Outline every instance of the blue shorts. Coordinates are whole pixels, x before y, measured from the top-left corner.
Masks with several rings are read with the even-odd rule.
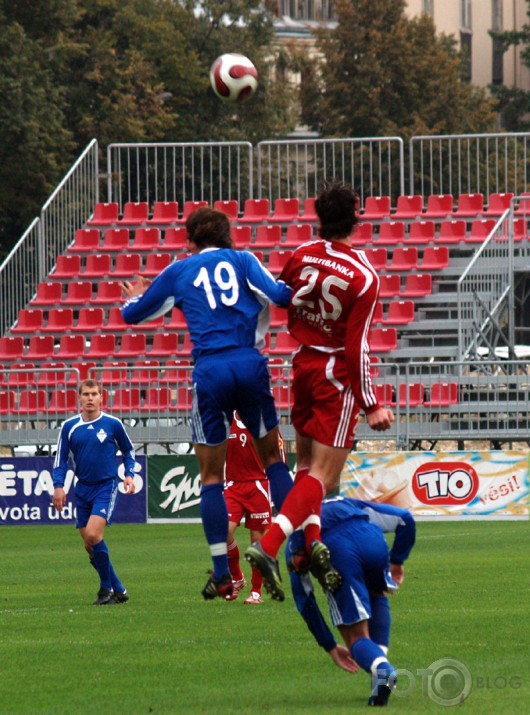
[[[85,528],[91,515],[101,516],[107,520],[107,526],[111,524],[119,493],[118,489],[119,479],[108,479],[98,484],[82,484],[78,481],[75,487],[74,496],[76,508],[76,528]]]
[[[385,572],[389,565],[389,552],[387,543],[381,528],[363,519],[352,519],[342,523],[340,527],[322,532],[322,540],[329,548],[333,565],[342,575],[342,584],[334,594],[326,593],[331,619],[334,626],[351,624],[371,618],[370,593],[380,593],[387,590]]]
[[[271,391],[267,359],[256,350],[251,348],[240,348],[202,357],[195,366],[193,372],[193,400],[191,425],[193,442],[213,446],[220,444],[228,439],[234,410],[236,410],[253,438],[261,438],[278,425],[279,421]]]

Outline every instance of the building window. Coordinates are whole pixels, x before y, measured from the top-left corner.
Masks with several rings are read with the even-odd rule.
[[[471,3],[471,0],[461,0],[461,28],[470,31],[472,30]]]
[[[431,16],[432,17],[434,13],[433,12],[433,8],[434,0],[422,0],[422,11],[423,13]]]
[[[334,15],[333,10],[333,4],[332,0],[280,0],[278,4],[279,12],[280,16],[284,15],[296,20],[319,21],[332,19]]]
[[[462,78],[464,82],[470,83],[472,79],[472,34],[469,30],[462,29],[460,33],[460,44],[464,55],[462,67]]]

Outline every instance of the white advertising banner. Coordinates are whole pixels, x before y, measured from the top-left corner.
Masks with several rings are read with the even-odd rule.
[[[529,517],[529,454],[525,452],[509,451],[477,451],[433,452],[351,452],[342,473],[340,491],[341,495],[390,504],[409,509],[415,516],[430,517],[472,516],[481,517]]]

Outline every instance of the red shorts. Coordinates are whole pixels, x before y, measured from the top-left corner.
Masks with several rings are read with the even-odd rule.
[[[355,401],[344,357],[320,352],[308,349],[302,349],[293,357],[293,406],[291,412],[291,421],[297,432],[301,435],[315,440],[327,446],[352,449],[360,408]]]
[[[251,481],[228,482],[224,490],[224,494],[230,521],[239,525],[245,516],[245,527],[250,530],[262,531],[268,529],[272,522],[272,516],[269,492],[269,485],[267,479]]]

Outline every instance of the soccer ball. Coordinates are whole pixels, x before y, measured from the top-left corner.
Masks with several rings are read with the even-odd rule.
[[[258,84],[258,74],[256,68],[250,59],[239,53],[228,53],[220,56],[213,63],[210,70],[210,79],[211,85],[216,95],[222,99],[236,102],[241,101],[249,97],[256,91]]]

